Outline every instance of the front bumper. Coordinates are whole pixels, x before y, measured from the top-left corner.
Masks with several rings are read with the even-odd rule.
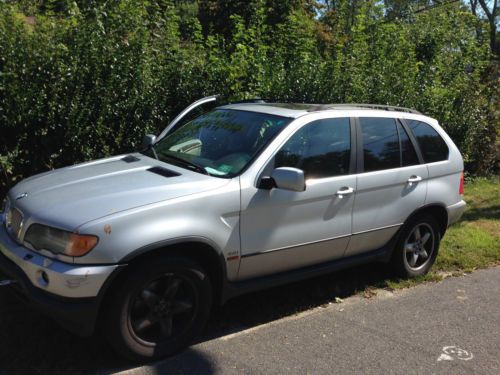
[[[102,298],[106,289],[121,267],[117,265],[107,266],[89,266],[71,265],[50,259],[35,253],[13,242],[2,225],[0,231],[0,271],[3,275],[16,282],[11,288],[25,301],[55,320],[68,330],[83,336],[90,336],[93,332]],[[46,276],[42,278],[42,272],[45,272]]]
[[[457,203],[449,206],[447,206],[448,218],[448,226],[449,226],[458,221],[461,217],[464,211],[465,211],[466,203],[466,202],[462,200]]]
[[[64,263],[44,256],[30,250],[18,244],[12,240],[3,226],[0,229],[0,253],[20,268],[30,281],[32,285],[47,292],[63,297],[74,298],[83,298],[96,297],[105,281],[114,270],[120,266],[116,265],[90,266]]]

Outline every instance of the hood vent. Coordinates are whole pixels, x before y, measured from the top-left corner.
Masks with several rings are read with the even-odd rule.
[[[132,155],[128,155],[121,159],[123,161],[127,163],[131,163],[135,162],[140,161],[140,159]]]
[[[180,174],[178,173],[162,167],[156,166],[148,169],[146,170],[148,171],[168,178],[173,177],[180,176]]]

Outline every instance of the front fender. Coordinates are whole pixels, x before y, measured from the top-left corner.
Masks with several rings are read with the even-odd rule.
[[[83,225],[77,230],[81,233],[96,234],[99,238],[99,245],[87,255],[80,258],[75,258],[76,263],[110,264],[125,263],[139,254],[163,247],[191,241],[203,243],[216,250],[224,259],[238,257],[237,261],[230,261],[227,267],[228,279],[235,279],[239,264],[240,247],[239,228],[240,196],[239,179],[234,179],[222,188],[198,194],[191,195],[110,215]]]

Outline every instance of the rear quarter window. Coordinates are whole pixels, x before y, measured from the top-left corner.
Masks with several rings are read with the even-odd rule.
[[[428,124],[417,120],[407,120],[408,124],[418,143],[425,162],[430,163],[439,161],[448,160],[449,152],[448,146],[442,138],[437,132],[437,131]]]

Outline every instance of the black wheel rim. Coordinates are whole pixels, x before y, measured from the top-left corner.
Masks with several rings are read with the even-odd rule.
[[[158,344],[174,340],[182,336],[192,326],[198,307],[198,294],[192,281],[178,274],[168,273],[156,278],[145,285],[131,300],[129,312],[129,326],[135,338],[146,344]]]

